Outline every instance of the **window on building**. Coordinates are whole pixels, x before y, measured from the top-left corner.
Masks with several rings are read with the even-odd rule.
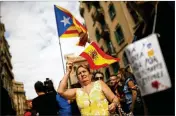
[[[116,15],[115,9],[113,4],[112,2],[109,6],[109,14],[112,21]]]
[[[108,68],[106,68],[105,71],[106,80],[108,80],[110,76],[110,73]]]
[[[107,44],[108,51],[112,50],[111,49],[110,45],[110,41],[107,41],[106,46]]]
[[[111,55],[115,55],[116,54],[115,49],[112,44],[112,42],[109,43],[110,51]]]
[[[100,8],[100,4],[99,1],[93,1],[92,4],[95,8]]]
[[[137,14],[133,9],[130,13],[133,18],[133,19],[136,25],[139,21],[139,19]]]
[[[104,14],[103,8],[100,8],[96,10],[95,17],[96,17],[95,20],[99,22],[101,24],[102,28],[106,25]]]
[[[111,55],[111,51],[110,53],[111,49],[111,44],[110,46],[111,42],[110,39],[106,39],[106,45],[108,49],[108,51],[106,53],[110,55]]]
[[[126,3],[128,4],[126,4],[129,12],[131,15],[136,25],[139,21],[139,18],[136,12],[131,6],[129,2]]]
[[[96,29],[96,33],[95,31],[97,41],[99,42],[99,41],[101,37],[100,33],[97,27]]]
[[[124,41],[124,37],[122,29],[120,25],[117,25],[116,29],[114,33],[115,33],[115,35],[117,42],[119,45]]]
[[[106,24],[104,18],[100,21],[99,21],[103,30],[106,28]]]
[[[105,44],[107,44],[108,52],[108,54],[112,56],[113,54],[117,54],[115,52],[114,46],[113,48],[112,43],[110,40]]]
[[[120,67],[119,63],[118,62],[114,62],[116,63],[111,64],[114,71],[114,74],[117,74]]]
[[[122,59],[123,59],[124,66],[126,67],[129,63],[126,53],[124,52]]]

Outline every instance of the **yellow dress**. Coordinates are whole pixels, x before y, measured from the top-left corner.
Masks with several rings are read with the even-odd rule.
[[[89,94],[89,95],[80,88],[76,90],[76,98],[77,104],[81,113],[81,115],[90,115],[88,116],[92,115],[94,116],[98,115],[96,116],[100,115],[98,116],[102,115],[101,116],[109,115],[108,106],[108,102],[102,90],[100,81],[95,81],[97,82],[94,82],[93,86]]]

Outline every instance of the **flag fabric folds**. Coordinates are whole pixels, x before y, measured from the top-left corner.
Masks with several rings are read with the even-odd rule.
[[[89,42],[88,39],[88,34],[83,32],[79,34],[80,38],[79,42],[75,45],[80,46],[85,46],[87,41],[88,42]]]
[[[61,7],[54,5],[55,14],[57,27],[59,37],[64,38],[76,37],[80,37],[80,33],[87,33],[87,29],[76,19],[74,17],[69,11]]]
[[[117,62],[121,59],[117,58],[113,58],[113,57],[106,54],[101,50],[95,42],[93,42],[79,55],[85,58],[88,62],[90,66],[91,69],[95,69],[95,70],[109,65],[115,62]]]

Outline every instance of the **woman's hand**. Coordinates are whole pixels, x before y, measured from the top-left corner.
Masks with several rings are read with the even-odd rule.
[[[73,63],[72,62],[68,62],[67,64],[66,62],[66,72],[70,73],[72,71]]]
[[[115,103],[111,103],[108,108],[109,112],[114,113],[115,113],[116,109],[116,104]]]

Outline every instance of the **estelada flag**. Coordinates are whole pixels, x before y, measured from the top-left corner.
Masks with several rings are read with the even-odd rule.
[[[108,55],[101,50],[95,42],[93,42],[79,55],[85,58],[88,62],[90,66],[91,69],[95,69],[95,70],[109,65],[115,62],[117,62],[121,59],[117,58],[113,58],[113,57]]]
[[[75,18],[69,11],[61,7],[54,5],[54,8],[56,20],[57,28],[59,37],[62,38],[78,37],[80,37],[80,41],[82,37],[79,36],[83,34],[81,33],[87,34],[87,29],[76,19]],[[84,46],[86,42],[79,41],[77,45],[78,45],[82,46],[84,43]]]

